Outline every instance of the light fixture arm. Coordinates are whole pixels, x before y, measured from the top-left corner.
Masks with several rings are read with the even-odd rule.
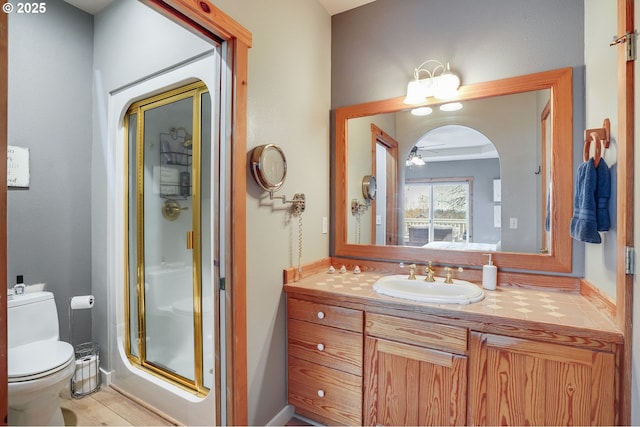
[[[437,60],[431,59],[423,62],[418,67],[414,69],[414,78],[408,83],[407,90],[407,95],[403,102],[406,104],[417,105],[425,102],[427,98],[433,96],[439,99],[451,99],[455,97],[460,83],[459,77],[450,71],[449,63],[444,64]]]
[[[418,67],[414,69],[414,77],[416,80],[420,80],[420,73],[423,72],[425,73],[432,79],[438,75],[437,72],[440,71],[440,75],[449,70],[449,64],[445,67],[440,61],[431,59],[423,62]],[[436,64],[432,69],[426,68],[427,64]]]

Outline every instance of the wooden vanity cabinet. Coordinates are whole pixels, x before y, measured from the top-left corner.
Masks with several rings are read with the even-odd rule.
[[[467,329],[380,314],[366,313],[365,343],[364,390],[364,425],[462,425],[466,424],[467,368]]]
[[[297,413],[319,422],[331,425],[362,425],[362,376],[363,354],[363,311],[287,297],[288,356],[288,402],[295,406]]]
[[[288,354],[288,396],[297,413],[324,424],[347,425],[614,425],[620,421],[617,417],[619,379],[616,364],[619,349],[615,343],[557,335],[558,342],[553,342],[474,331],[459,325],[447,323],[447,319],[429,316],[429,322],[413,314],[378,308],[354,309],[357,305],[346,303],[347,308],[319,302],[318,298],[303,299],[287,295]]]
[[[510,337],[472,332],[470,336],[470,351],[469,406],[468,425],[615,425],[615,384],[616,370],[614,353]]]

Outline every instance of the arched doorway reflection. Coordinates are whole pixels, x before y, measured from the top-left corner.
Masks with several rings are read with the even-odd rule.
[[[454,125],[444,125],[428,131],[421,136],[405,156],[404,179],[404,231],[405,245],[450,249],[499,250],[501,237],[500,158],[495,146],[484,134],[468,126]]]

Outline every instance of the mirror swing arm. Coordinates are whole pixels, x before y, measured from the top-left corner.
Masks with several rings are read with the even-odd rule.
[[[552,127],[551,180],[553,184],[553,191],[551,195],[551,217],[552,231],[549,254],[494,252],[494,261],[503,268],[511,269],[556,272],[572,272],[572,242],[568,232],[572,209],[573,181],[573,109],[572,67],[560,69],[463,86],[459,89],[457,97],[446,102],[464,101],[545,89],[551,90]],[[347,211],[351,204],[347,201],[348,141],[347,124],[349,119],[400,111],[407,108],[401,97],[336,108],[335,113],[335,185],[333,209],[334,241],[331,255],[352,258],[386,260],[396,262],[413,260],[420,262],[430,258],[435,263],[474,266],[480,266],[486,261],[482,251],[458,251],[402,246],[382,246],[347,243]],[[434,105],[443,102],[431,99],[421,106]]]
[[[377,189],[377,183],[375,175],[364,175],[362,182],[362,191],[364,199],[364,203],[357,199],[351,199],[351,212],[353,216],[361,215],[370,207],[372,203],[375,198]]]

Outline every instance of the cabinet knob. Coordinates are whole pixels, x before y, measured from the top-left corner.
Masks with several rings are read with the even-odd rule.
[[[321,311],[320,311],[317,313],[317,317],[320,319],[324,319],[325,317],[325,313]]]
[[[317,345],[317,349],[320,351],[323,351],[325,347],[322,343],[318,343]]]
[[[317,391],[317,395],[321,398],[322,398],[326,395],[325,394],[324,390],[320,389]]]

